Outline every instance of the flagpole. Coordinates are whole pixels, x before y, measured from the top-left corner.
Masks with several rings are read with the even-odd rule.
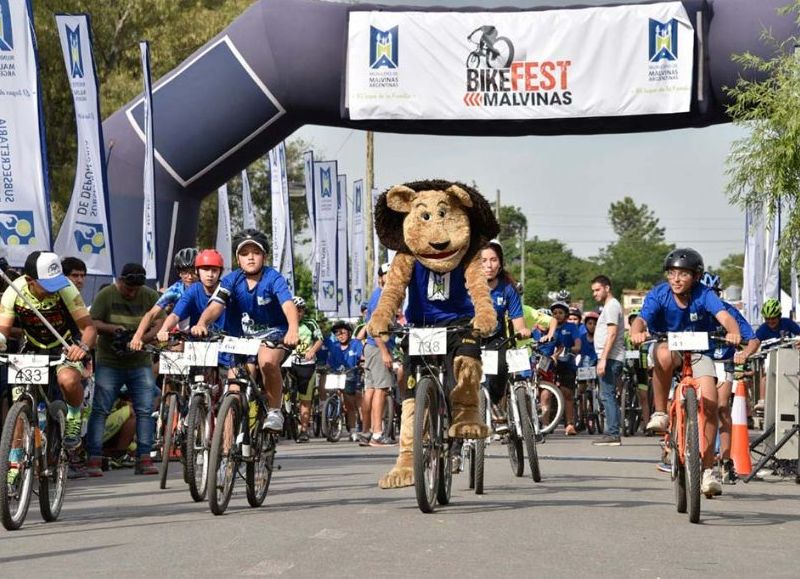
[[[374,251],[372,191],[374,187],[374,135],[373,131],[367,131],[366,136],[366,173],[364,203],[365,201],[364,214],[366,218],[365,225],[366,249],[366,263],[367,287],[370,292],[375,282],[374,277]]]

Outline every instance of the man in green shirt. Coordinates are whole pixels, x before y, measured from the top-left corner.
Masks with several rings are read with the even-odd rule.
[[[118,279],[98,293],[92,306],[91,314],[99,335],[96,354],[95,393],[87,434],[87,448],[89,456],[87,474],[94,477],[102,476],[102,442],[106,419],[124,384],[132,398],[136,422],[137,445],[136,474],[157,474],[158,470],[153,464],[150,454],[153,441],[154,423],[152,418],[154,381],[151,356],[145,352],[124,352],[116,345],[128,341],[146,312],[151,309],[159,297],[157,292],[145,286],[146,270],[139,264],[130,263],[125,265]],[[144,341],[152,340],[160,324],[154,324],[144,335]]]

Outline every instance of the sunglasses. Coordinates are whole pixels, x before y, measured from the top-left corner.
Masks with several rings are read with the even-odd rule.
[[[128,274],[120,277],[121,280],[128,285],[133,286],[143,286],[146,282],[146,274]]]

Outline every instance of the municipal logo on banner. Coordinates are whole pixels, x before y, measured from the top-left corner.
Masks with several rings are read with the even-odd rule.
[[[77,250],[84,254],[103,254],[106,250],[106,238],[102,224],[95,223],[75,222],[74,238]]]
[[[655,63],[664,60],[675,61],[678,57],[678,24],[677,20],[673,19],[665,23],[663,23],[651,18],[649,21],[649,61]]]
[[[390,69],[395,69],[398,67],[399,45],[399,36],[398,38],[399,25],[385,31],[372,26],[370,28],[370,68],[375,69],[385,68]]]
[[[0,52],[13,50],[13,35],[11,21],[11,15],[10,11],[9,0],[0,0]],[[0,66],[0,71],[2,71],[2,66]]]
[[[76,26],[74,30],[67,26],[66,29],[66,35],[68,44],[69,68],[71,78],[84,78],[84,68],[81,47],[80,26]]]
[[[35,242],[34,216],[33,211],[2,211],[0,214],[0,240],[7,245],[12,246],[20,246],[29,245]]]
[[[320,169],[321,179],[321,192],[320,196],[323,198],[328,197],[332,197],[332,188],[331,169]]]
[[[330,299],[334,298],[335,292],[335,286],[334,281],[325,281],[322,285],[323,292],[324,296]]]

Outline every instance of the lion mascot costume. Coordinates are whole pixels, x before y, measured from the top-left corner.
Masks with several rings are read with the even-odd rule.
[[[427,180],[394,186],[379,197],[375,209],[375,228],[383,246],[397,252],[392,261],[379,302],[366,327],[371,336],[385,340],[408,288],[410,294],[405,318],[416,327],[446,326],[455,323],[470,323],[475,332],[484,337],[491,335],[497,327],[497,318],[480,260],[480,249],[499,233],[499,226],[487,201],[474,189],[464,184],[440,180]],[[448,334],[448,355],[453,357],[448,381],[452,423],[447,434],[452,438],[482,438],[488,436],[488,429],[478,411],[481,370],[480,346],[474,336],[463,337],[453,334],[455,341]],[[414,389],[408,387],[402,405],[399,453],[395,466],[379,481],[380,488],[398,488],[414,485],[413,456]]]

